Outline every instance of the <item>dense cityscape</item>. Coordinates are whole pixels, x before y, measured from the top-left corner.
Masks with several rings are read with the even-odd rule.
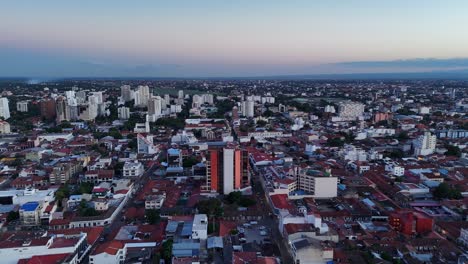
[[[83,79],[54,80],[0,79],[0,262],[5,264],[60,263],[169,263],[178,264],[201,263],[267,264],[292,263],[383,263],[468,263],[468,235],[468,80],[338,80],[210,79]]]

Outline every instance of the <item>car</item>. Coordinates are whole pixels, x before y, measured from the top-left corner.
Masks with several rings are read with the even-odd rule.
[[[246,243],[247,242],[246,238],[241,238],[240,237],[239,242],[243,243]]]
[[[256,225],[259,223],[256,221],[250,221],[250,224],[252,225]]]
[[[251,225],[249,223],[245,223],[242,225],[246,228],[249,228]]]
[[[242,233],[240,233],[238,234],[239,238],[243,238],[246,236]]]
[[[259,230],[265,230],[267,228],[265,226],[261,226],[260,225]]]

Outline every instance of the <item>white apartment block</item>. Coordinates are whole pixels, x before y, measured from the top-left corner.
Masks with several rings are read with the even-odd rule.
[[[429,132],[425,132],[425,133],[417,138],[413,143],[414,151],[414,155],[417,156],[424,156],[433,154],[435,150],[436,146],[436,142],[437,140],[436,135],[433,135]]]
[[[20,101],[16,103],[17,111],[22,112],[28,112],[28,102],[26,101]]]
[[[208,218],[206,214],[195,214],[194,219],[192,227],[192,239],[207,239],[208,237]]]
[[[297,188],[311,194],[316,198],[332,198],[337,196],[338,177],[323,175],[321,171],[316,171],[308,169],[303,169],[299,174],[297,178]]]
[[[119,107],[118,110],[118,118],[122,120],[126,120],[130,118],[130,109],[127,107]]]
[[[6,119],[10,118],[10,114],[9,107],[8,99],[4,97],[0,97],[0,117],[1,117],[6,120]]]

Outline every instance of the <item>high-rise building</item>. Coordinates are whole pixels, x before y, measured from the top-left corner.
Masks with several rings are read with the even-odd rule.
[[[158,117],[161,116],[162,112],[162,101],[163,99],[159,96],[154,96],[150,98],[148,104],[148,114],[150,115],[154,115]]]
[[[254,104],[255,102],[250,98],[248,98],[248,100],[242,102],[242,115],[246,117],[254,117],[255,112],[254,111]]]
[[[98,116],[99,112],[99,97],[100,96],[92,95],[88,97],[88,119],[86,120],[93,120]]]
[[[126,120],[130,118],[130,109],[127,107],[119,107],[118,110],[118,118],[122,120]]]
[[[178,93],[178,99],[184,99],[184,91],[183,90],[179,90]]]
[[[237,106],[234,106],[232,110],[232,118],[233,120],[237,120],[239,119],[239,115],[238,108]]]
[[[234,191],[239,190],[250,185],[250,177],[248,157],[248,152],[237,148],[229,147],[226,148],[214,149],[209,150],[209,156],[206,163],[207,169],[207,173],[205,189],[207,191],[228,194]]]
[[[143,107],[147,107],[148,105],[148,101],[150,98],[149,86],[138,86],[138,88],[136,92],[135,93],[135,105],[138,106]]]
[[[55,101],[52,99],[46,99],[40,102],[40,107],[41,117],[47,120],[51,120],[55,118],[56,114],[56,110]]]
[[[20,101],[16,103],[17,111],[20,112],[28,112],[28,102],[26,101]]]
[[[4,117],[2,118],[6,120],[6,119],[10,118],[9,103],[7,98],[3,97],[1,97],[0,100],[0,117]]]
[[[86,92],[84,91],[79,91],[74,95],[76,95],[76,99],[78,104],[82,104],[86,102],[87,98],[86,97]]]
[[[58,96],[56,100],[56,121],[57,123],[61,123],[63,121],[69,121],[69,115],[70,117],[69,109],[67,101],[67,99],[62,96]]]
[[[124,85],[122,86],[121,87],[121,98],[123,102],[127,102],[132,100],[132,91],[130,86],[128,85]]]
[[[425,133],[417,138],[413,143],[414,151],[414,155],[417,156],[424,156],[432,154],[435,152],[436,144],[436,135],[433,135],[429,132],[425,132]]]

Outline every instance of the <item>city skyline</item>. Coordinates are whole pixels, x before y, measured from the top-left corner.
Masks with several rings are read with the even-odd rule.
[[[437,1],[424,1],[424,6],[419,2],[394,1],[387,3],[377,3],[363,0],[346,3],[335,1],[295,1],[291,3],[276,1],[238,1],[234,3],[225,3],[217,1],[176,1],[168,3],[156,1],[143,1],[136,4],[118,1],[67,3],[56,1],[45,1],[38,5],[28,1],[4,3],[0,20],[0,55],[3,59],[0,63],[0,76],[43,77],[205,77],[268,76],[281,75],[447,71],[468,69],[468,37],[461,33],[468,20],[464,15],[468,9],[468,4],[461,1],[452,1],[441,3]]]

